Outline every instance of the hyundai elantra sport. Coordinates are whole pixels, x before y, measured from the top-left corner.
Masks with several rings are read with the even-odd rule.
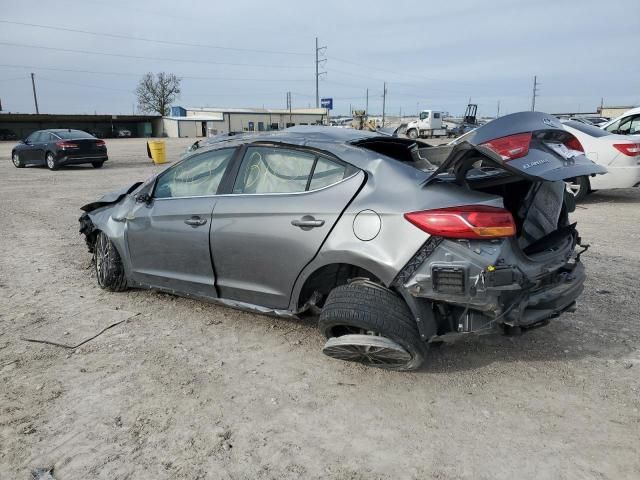
[[[568,217],[575,205],[563,179],[606,173],[606,169],[586,158],[573,137],[554,117],[534,111],[505,116],[477,129],[458,144],[433,147],[415,140],[355,130],[318,126],[220,138],[204,144],[171,167],[147,181],[107,195],[82,207],[81,231],[94,258],[97,282],[102,289],[150,288],[266,314],[282,316],[318,315],[319,330],[328,338],[322,351],[331,357],[394,370],[413,370],[424,362],[429,343],[447,334],[498,331],[513,333],[539,326],[564,312],[574,310],[585,279],[580,236]]]

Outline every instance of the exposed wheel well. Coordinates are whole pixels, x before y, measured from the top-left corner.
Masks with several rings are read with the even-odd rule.
[[[380,281],[377,276],[365,269],[351,264],[341,263],[324,265],[312,273],[306,280],[300,292],[298,300],[298,307],[302,307],[312,296],[317,291],[321,296],[320,300],[316,303],[320,308],[323,304],[327,296],[332,289],[338,286],[346,284],[351,280],[355,278],[366,278],[374,282],[379,283]]]

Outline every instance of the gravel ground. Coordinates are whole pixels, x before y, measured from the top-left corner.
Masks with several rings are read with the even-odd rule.
[[[56,479],[220,479],[388,479],[640,479],[640,346],[637,285],[640,278],[640,189],[594,194],[572,214],[591,249],[583,258],[590,274],[578,310],[520,337],[466,336],[431,351],[425,369],[415,373],[392,373],[333,360],[321,354],[322,338],[313,323],[279,320],[149,291],[103,292],[92,277],[90,256],[78,231],[79,207],[105,192],[145,178],[159,170],[147,161],[143,141],[133,139],[108,140],[111,159],[101,171],[82,166],[51,172],[43,168],[15,169],[10,161],[10,143],[0,144],[0,479],[28,478],[31,468],[53,466]],[[23,341],[20,337],[37,337],[74,345],[115,321],[128,319],[77,350]],[[192,140],[168,139],[169,156],[175,158]]]

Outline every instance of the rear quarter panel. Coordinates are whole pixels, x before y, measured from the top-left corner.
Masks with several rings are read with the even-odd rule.
[[[300,291],[306,279],[315,271],[323,266],[338,263],[346,263],[366,269],[380,279],[386,286],[390,285],[397,274],[430,236],[404,219],[404,213],[421,210],[472,204],[481,204],[502,207],[502,198],[468,190],[453,184],[433,183],[423,188],[419,185],[427,174],[407,165],[372,152],[367,152],[370,161],[357,164],[366,165],[367,180],[360,192],[352,201],[336,224],[316,256],[303,270],[297,280],[291,299],[291,309],[295,309]],[[380,229],[376,237],[368,241],[361,240],[354,234],[354,220],[362,210],[371,210],[377,213],[380,219]]]

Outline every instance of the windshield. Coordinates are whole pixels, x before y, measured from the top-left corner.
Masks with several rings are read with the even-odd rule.
[[[96,137],[86,132],[77,130],[66,130],[64,131],[56,131],[54,134],[63,139],[92,139]]]
[[[564,124],[581,132],[594,137],[601,137],[609,135],[611,133],[592,125],[588,125],[584,123],[572,120],[572,121],[563,122]]]

